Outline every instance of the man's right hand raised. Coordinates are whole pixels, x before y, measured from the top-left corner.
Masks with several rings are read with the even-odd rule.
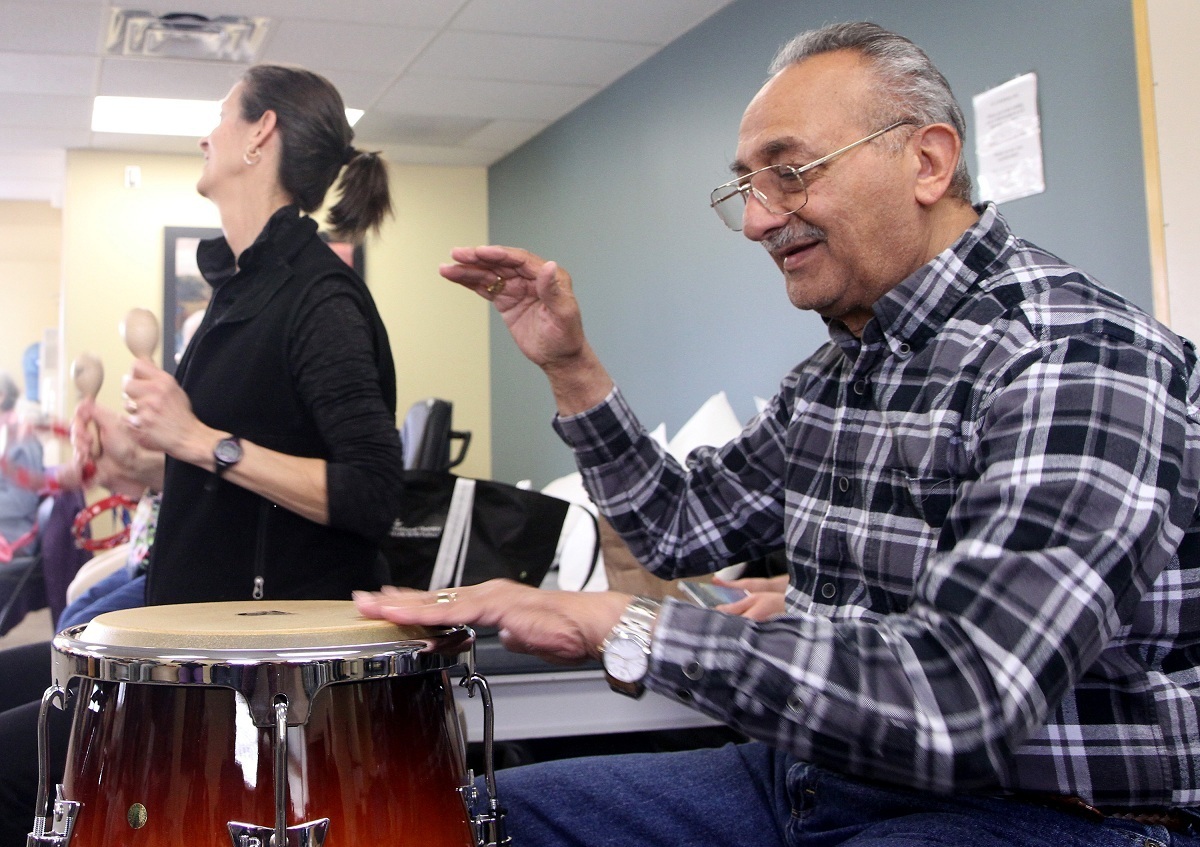
[[[522,249],[491,245],[469,248],[455,248],[451,255],[453,263],[441,265],[439,271],[443,277],[472,290],[494,304],[522,353],[546,372],[561,414],[568,415],[584,411],[600,403],[612,389],[613,383],[584,336],[581,314],[574,295],[570,275],[555,262],[545,260]]]

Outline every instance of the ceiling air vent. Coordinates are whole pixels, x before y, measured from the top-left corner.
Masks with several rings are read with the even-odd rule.
[[[157,15],[144,11],[114,9],[109,23],[105,52],[109,55],[252,63],[263,42],[270,22],[270,18],[230,16],[209,17],[191,13],[174,13]]]

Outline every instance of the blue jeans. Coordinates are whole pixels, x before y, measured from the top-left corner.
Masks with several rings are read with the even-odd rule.
[[[942,797],[858,782],[801,762],[760,743],[674,753],[635,754],[552,761],[496,772],[499,801],[506,810],[507,832],[518,847],[770,847],[929,847],[1012,847],[1200,847],[1200,837],[1168,832],[1165,828],[1115,819],[1095,822],[1061,811],[1006,799],[969,796]]]
[[[73,625],[90,622],[90,620],[101,613],[145,606],[145,595],[146,577],[143,573],[133,577],[125,568],[121,568],[95,584],[64,609],[57,625],[59,631]]]

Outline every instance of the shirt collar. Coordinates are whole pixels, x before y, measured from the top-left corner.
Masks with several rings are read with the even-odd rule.
[[[1014,238],[1008,224],[992,202],[975,206],[980,216],[977,222],[963,233],[957,241],[882,296],[873,306],[874,318],[864,327],[863,342],[882,340],[894,353],[902,355],[919,348],[940,330],[966,297],[970,296],[977,283],[1011,247]],[[833,321],[829,326],[831,338],[844,349],[849,334],[839,322]]]
[[[197,265],[205,279],[215,288],[225,283],[239,271],[253,271],[266,265],[272,256],[287,262],[306,243],[318,226],[311,218],[301,216],[297,205],[287,205],[277,210],[270,218],[253,243],[236,260],[225,236],[200,242],[197,249]]]

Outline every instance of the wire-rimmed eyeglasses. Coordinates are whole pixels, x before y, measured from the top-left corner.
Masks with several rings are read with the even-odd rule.
[[[804,207],[809,198],[803,174],[898,127],[912,124],[912,120],[902,120],[891,124],[818,159],[802,166],[783,164],[771,165],[751,172],[719,186],[710,193],[710,204],[724,223],[734,231],[742,231],[746,203],[751,192],[769,213],[776,215],[789,215]]]

